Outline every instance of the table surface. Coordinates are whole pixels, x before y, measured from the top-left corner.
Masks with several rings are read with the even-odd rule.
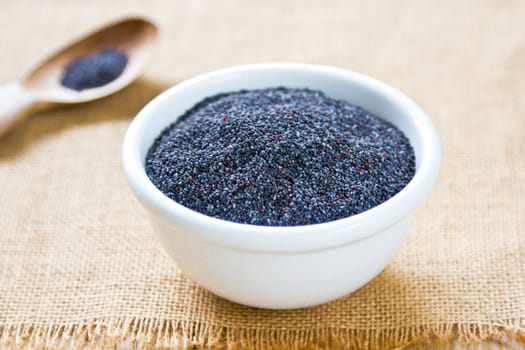
[[[525,2],[515,1],[419,1],[381,2],[254,1],[248,5],[240,0],[221,1],[101,0],[78,2],[51,0],[38,6],[31,0],[2,3],[0,40],[3,48],[0,83],[16,80],[40,59],[65,43],[100,25],[128,15],[148,16],[160,25],[160,37],[156,51],[142,78],[121,92],[103,100],[79,106],[46,106],[30,115],[9,138],[0,141],[0,184],[9,201],[0,196],[0,223],[11,235],[0,232],[0,256],[10,253],[13,259],[0,262],[0,323],[22,322],[39,313],[38,323],[51,322],[57,310],[76,321],[78,314],[100,319],[116,312],[123,318],[131,313],[141,318],[168,318],[177,316],[186,320],[226,324],[251,322],[261,327],[302,327],[303,314],[337,328],[351,322],[353,329],[370,330],[377,322],[390,331],[397,320],[407,325],[453,323],[486,325],[489,320],[525,320],[521,274],[524,245],[522,230],[525,174],[516,170],[524,166],[523,153],[525,71]],[[406,92],[431,115],[442,137],[444,160],[438,188],[419,213],[413,230],[395,262],[376,279],[347,299],[310,311],[297,311],[297,317],[253,311],[255,322],[247,310],[220,300],[192,284],[161,251],[146,218],[132,198],[121,175],[120,152],[121,139],[131,118],[142,106],[167,87],[204,72],[233,65],[268,61],[297,61],[343,67],[378,78]],[[490,342],[466,346],[455,343],[431,347],[447,349],[519,349],[519,344]],[[30,275],[37,292],[10,287]],[[93,284],[75,284],[75,278],[88,275]],[[146,297],[160,290],[163,296],[154,301]],[[343,309],[343,315],[327,321],[326,315],[336,314]],[[54,278],[64,283],[60,286],[50,285]]]

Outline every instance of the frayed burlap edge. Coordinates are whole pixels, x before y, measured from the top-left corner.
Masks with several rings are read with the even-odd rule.
[[[456,341],[463,343],[477,343],[487,340],[496,340],[504,342],[516,342],[525,345],[525,319],[509,320],[493,324],[465,324],[413,326],[379,330],[364,330],[325,328],[302,330],[275,330],[235,328],[191,322],[134,318],[123,320],[94,320],[88,324],[48,325],[14,324],[0,327],[0,346],[9,348],[54,349],[79,348],[84,347],[103,349],[113,349],[124,341],[136,348],[227,349],[327,349],[333,347],[341,347],[347,349],[386,349],[399,348],[410,345],[434,342],[441,343]]]

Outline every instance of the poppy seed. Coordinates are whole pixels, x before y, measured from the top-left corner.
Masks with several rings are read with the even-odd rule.
[[[151,147],[146,157],[146,173],[154,184],[167,196],[182,205],[209,216],[239,223],[272,226],[292,226],[322,223],[349,217],[379,205],[403,189],[415,174],[415,155],[409,141],[399,129],[358,106],[330,97],[319,91],[278,87],[256,90],[245,90],[221,94],[207,98],[197,104],[161,133]]]

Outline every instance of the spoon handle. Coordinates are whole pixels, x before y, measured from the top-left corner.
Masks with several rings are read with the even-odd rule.
[[[0,137],[14,126],[16,122],[24,116],[22,112],[36,101],[35,97],[31,93],[24,89],[20,83],[15,82],[0,86]]]

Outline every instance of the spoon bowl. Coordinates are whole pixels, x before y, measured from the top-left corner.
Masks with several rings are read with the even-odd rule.
[[[22,116],[22,111],[36,102],[67,103],[81,103],[105,97],[127,86],[139,76],[148,60],[157,39],[158,29],[152,22],[141,18],[127,18],[103,27],[67,45],[38,64],[24,77],[18,82],[10,83],[0,88],[0,136],[10,129]],[[128,61],[124,71],[114,80],[102,86],[79,91],[68,88],[60,83],[66,66],[77,58],[92,54],[105,48],[112,48],[127,55]]]
[[[139,76],[148,59],[157,35],[157,29],[153,23],[139,18],[131,18],[111,24],[63,48],[45,60],[32,70],[22,81],[23,87],[29,91],[41,101],[67,103],[73,103],[84,102],[100,98],[116,92],[129,84]],[[60,82],[65,66],[75,59],[92,53],[102,49],[111,47],[118,51],[126,53],[128,57],[128,62],[122,74],[110,83],[99,87],[78,91],[62,86]]]

